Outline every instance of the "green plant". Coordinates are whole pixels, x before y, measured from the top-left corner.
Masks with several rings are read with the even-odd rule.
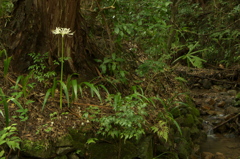
[[[176,98],[181,95],[183,95],[183,93],[179,93],[181,94],[177,94],[170,98],[166,99],[162,99],[158,97],[154,97],[153,100],[160,101],[160,102],[164,109],[164,111],[158,113],[158,118],[159,122],[155,125],[152,128],[152,130],[158,134],[162,132],[159,132],[156,130],[167,129],[165,126],[167,125],[165,124],[169,124],[173,123],[176,127],[180,134],[181,136],[182,134],[181,128],[180,126],[174,118],[173,114],[172,113],[175,109],[179,109],[179,107],[175,105],[179,105],[181,106],[183,105],[188,107],[188,104],[182,102],[177,100]],[[162,125],[163,127],[160,129],[159,129]],[[162,120],[164,119],[165,121]]]
[[[0,102],[1,103],[4,105],[6,125],[8,126],[9,122],[8,107],[9,101],[11,101],[15,103],[19,108],[19,109],[15,111],[21,114],[19,115],[11,116],[14,118],[19,118],[22,120],[20,121],[25,121],[28,119],[28,115],[27,114],[28,110],[27,108],[23,108],[22,104],[19,101],[19,100],[23,95],[23,101],[25,105],[28,105],[34,102],[33,100],[28,99],[29,96],[32,89],[34,88],[35,84],[36,83],[29,83],[29,78],[31,78],[31,75],[29,75],[25,77],[23,76],[19,76],[16,81],[16,85],[10,88],[14,91],[10,96],[5,95],[2,89],[0,87],[0,95],[2,98],[2,100]],[[19,85],[20,81],[22,85],[21,86]]]
[[[42,111],[43,111],[47,102],[47,101],[51,94],[52,94],[52,98],[53,97],[55,96],[55,92],[57,88],[55,87],[57,87],[57,83],[59,82],[60,84],[60,88],[62,88],[63,89],[66,96],[67,101],[68,105],[68,107],[70,106],[69,95],[67,87],[63,82],[59,81],[58,82],[54,77],[53,85],[52,87],[48,89],[44,98],[42,109]],[[60,92],[60,104],[61,102],[60,107],[61,109],[62,107],[62,95]],[[62,91],[61,89],[60,91]]]
[[[95,142],[99,140],[97,138],[89,138],[86,143],[87,144],[91,144],[94,143],[92,144],[97,143]]]
[[[84,111],[82,116],[86,119],[96,119],[97,117],[97,115],[99,115],[101,111],[98,107],[92,106],[88,106],[90,107],[86,108],[86,111]]]
[[[53,121],[50,126],[50,124],[48,124],[48,123],[43,125],[38,128],[35,134],[39,134],[41,132],[39,131],[44,131],[48,133],[52,131],[53,127],[52,128]]]
[[[146,122],[145,115],[146,117],[147,113],[145,109],[149,103],[151,101],[143,95],[138,92],[134,88],[134,93],[124,97],[119,93],[115,94],[109,95],[105,102],[107,102],[112,106],[115,113],[113,115],[105,116],[104,116],[99,119],[92,119],[95,121],[99,122],[100,126],[98,133],[102,135],[106,135],[115,138],[115,137],[121,139],[125,140],[129,139],[134,138],[138,141],[142,135],[145,134],[144,126]]]
[[[6,126],[9,126],[9,122],[10,120],[8,107],[9,101],[12,101],[14,103],[22,110],[24,109],[21,104],[21,103],[18,102],[18,99],[21,95],[18,94],[18,96],[15,96],[13,92],[12,96],[8,97],[10,96],[5,95],[1,87],[0,89],[0,95],[2,99],[1,99],[0,103],[3,104],[4,108],[4,109],[5,120]]]
[[[58,34],[62,36],[61,41],[61,56],[60,61],[61,65],[61,69],[60,82],[59,80],[60,84],[60,109],[62,109],[62,91],[63,87],[67,87],[66,86],[63,82],[63,75],[64,61],[65,57],[64,59],[64,36],[67,35],[72,35],[74,34],[70,32],[72,31],[68,28],[61,28],[57,27],[56,29],[51,32],[56,35]],[[65,92],[66,94],[66,91]]]
[[[56,112],[54,112],[50,114],[50,119],[53,120],[57,118],[58,113]]]
[[[70,113],[68,112],[65,112],[61,113],[61,115],[68,115]]]
[[[81,150],[76,150],[75,154],[76,153],[77,154],[81,154]]]
[[[160,120],[157,124],[151,127],[152,131],[157,134],[159,138],[162,138],[166,140],[166,141],[168,140],[169,128],[167,125],[167,122],[165,121]]]
[[[0,17],[2,18],[6,18],[6,16],[8,16],[11,12],[14,6],[12,2],[12,0],[1,0],[0,11]]]
[[[200,68],[202,67],[202,63],[207,61],[195,55],[194,54],[205,51],[205,49],[203,50],[194,51],[198,45],[199,42],[197,42],[193,45],[192,44],[188,45],[189,50],[188,53],[177,58],[173,63],[174,63],[181,59],[185,60],[186,58],[187,62],[189,68],[190,64],[190,63],[195,67]]]
[[[84,95],[83,91],[87,89],[85,88],[90,88],[90,94],[92,98],[96,94],[101,103],[102,102],[102,98],[100,94],[100,88],[106,91],[107,94],[109,94],[109,93],[105,86],[101,85],[99,85],[95,86],[94,84],[87,82],[83,82],[79,84],[78,85],[77,80],[69,80],[68,78],[67,84],[66,86],[63,82],[59,82],[62,83],[62,88],[63,88],[67,101],[69,107],[70,105],[70,103],[74,101],[78,98],[78,94],[82,97],[84,97]],[[50,95],[52,95],[52,97],[54,97],[56,89],[57,89],[57,83],[56,79],[54,79],[52,88],[49,88],[45,95],[43,103],[42,110],[44,110],[45,106]],[[72,97],[70,98],[69,92],[72,92]]]
[[[28,114],[27,116],[28,110],[28,109],[21,108],[15,111],[21,114],[17,116],[12,116],[13,118],[17,118],[17,117],[21,119],[20,121],[24,121],[28,120]]]
[[[208,50],[202,53],[202,57],[210,63],[219,65],[219,62],[223,60],[226,64],[230,65],[235,64],[234,57],[238,57],[240,53],[238,48],[240,31],[239,30],[238,22],[239,20],[238,16],[239,12],[239,2],[233,0],[226,3],[226,1],[218,0],[220,1],[213,1],[210,3],[206,3],[204,8],[197,3],[193,3],[189,1],[181,1],[178,6],[177,11],[177,18],[175,24],[179,28],[186,28],[181,33],[181,37],[184,38],[184,43],[182,39],[181,41],[183,45],[188,45],[190,41],[198,41],[200,45],[198,50],[207,49]],[[205,14],[205,10],[207,8],[209,14]]]
[[[19,149],[20,151],[20,147],[19,144],[21,141],[21,139],[20,138],[16,136],[17,132],[17,130],[16,125],[18,124],[13,124],[10,126],[8,126],[4,128],[4,129],[0,131],[0,149],[1,147],[0,155],[1,159],[2,159],[6,158],[2,156],[4,156],[4,154],[8,156],[11,152],[13,150]],[[10,149],[11,150],[8,155],[7,154],[2,147],[5,143]]]
[[[2,114],[2,110],[1,113],[5,118],[5,122],[6,126],[9,126],[9,122],[10,120],[9,115],[9,111],[6,97],[4,93],[3,92],[2,88],[0,88],[0,93],[1,99],[0,103],[3,104],[4,108],[4,112],[5,116]]]
[[[146,77],[147,74],[150,75],[148,74],[163,72],[167,69],[165,68],[168,68],[167,64],[165,63],[163,59],[160,59],[156,61],[152,60],[148,60],[144,61],[144,63],[140,65],[139,66],[137,70],[136,71],[139,75],[139,76],[143,77],[144,76]]]
[[[15,90],[19,90],[18,83],[21,83],[21,88],[19,92],[22,92],[24,98],[27,99],[31,93],[34,88],[36,84],[37,83],[30,83],[30,80],[32,77],[33,72],[30,72],[28,75],[24,76],[19,76],[17,79],[17,81],[15,87],[13,87]]]
[[[40,82],[46,81],[46,80],[51,78],[55,76],[56,74],[56,72],[48,70],[47,68],[47,64],[45,62],[48,58],[48,52],[47,52],[43,54],[37,53],[32,53],[28,54],[33,60],[33,62],[34,64],[30,66],[29,67],[28,69],[33,71],[34,73],[34,75],[33,75],[36,80]]]
[[[102,74],[106,75],[109,74],[111,76],[115,77],[115,80],[112,81],[118,83],[119,81],[124,83],[127,82],[127,77],[126,79],[125,74],[128,73],[121,68],[121,63],[125,61],[124,59],[117,57],[115,53],[114,53],[110,56],[112,57],[106,57],[102,60],[98,59],[94,60],[96,61],[100,63],[101,63],[100,66]]]

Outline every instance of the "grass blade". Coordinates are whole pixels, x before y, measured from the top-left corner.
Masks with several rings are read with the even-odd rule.
[[[24,109],[20,103],[15,99],[17,98],[10,97],[9,100],[10,100],[16,104],[20,109]]]
[[[96,88],[98,87],[96,87],[92,84],[88,82],[83,82],[84,84],[88,86],[91,90],[91,95],[93,98],[93,92],[96,94],[100,101],[101,103],[102,101],[101,96],[98,89]]]
[[[4,59],[4,78],[6,78],[8,73],[9,68],[12,57],[7,57],[9,58]]]
[[[20,77],[19,75],[16,81],[16,83],[14,89],[16,89],[17,91],[19,83],[23,77],[22,74]]]
[[[57,82],[56,78],[54,78],[53,83],[53,85],[51,89],[52,97],[53,99],[55,95],[55,91],[57,86]]]
[[[49,90],[47,91],[45,96],[44,99],[43,105],[42,108],[42,112],[44,110],[46,103],[51,93],[53,88],[49,88],[51,89],[47,89]]]
[[[107,89],[104,85],[100,84],[99,87],[103,88],[106,92],[109,96],[109,91]]]
[[[2,98],[2,102],[4,107],[5,119],[6,127],[9,126],[9,120],[10,122],[9,117],[9,113],[8,104],[7,103],[5,94],[3,92],[2,88],[0,88],[0,95]]]

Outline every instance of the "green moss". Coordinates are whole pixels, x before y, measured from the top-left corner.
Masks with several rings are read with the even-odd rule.
[[[195,116],[198,117],[200,116],[200,113],[198,109],[193,106],[190,108],[190,113]]]
[[[126,141],[125,145],[123,142],[121,145],[121,147],[120,148],[118,143],[98,143],[89,145],[89,152],[91,157],[89,158],[92,159],[102,159],[109,158],[110,155],[111,157],[111,159],[118,159],[119,151],[120,153],[120,158],[123,159],[128,159],[133,158],[137,156],[138,156],[137,148],[132,142]]]
[[[63,136],[58,139],[55,146],[58,147],[68,146],[72,146],[74,141],[71,135],[69,134],[64,136]]]
[[[191,139],[191,131],[189,127],[182,127],[182,136],[185,140],[190,141]]]
[[[183,139],[178,145],[177,151],[178,149],[178,154],[179,158],[185,159],[183,158],[188,158],[188,157],[190,154],[192,150],[191,146],[192,148],[192,145],[190,143]]]
[[[22,145],[21,149],[26,155],[34,157],[43,158],[48,158],[52,157],[51,155],[53,154],[54,150],[51,144],[47,141],[43,141],[33,142],[28,140],[24,140],[22,143]]]
[[[195,121],[193,115],[189,114],[187,114],[184,121],[185,121],[184,124],[186,126],[192,127],[193,126]]]
[[[71,129],[70,131],[69,129],[69,133],[73,142],[72,141],[72,146],[79,151],[79,155],[84,156],[84,155],[86,152],[86,148],[85,144],[86,144],[88,138],[91,138],[91,135],[90,134],[82,133],[82,132],[75,129]]]
[[[55,159],[67,159],[69,158],[65,155],[57,157],[53,158]]]
[[[180,109],[173,109],[171,112],[171,113],[175,119],[176,118],[178,117],[182,114],[181,113]]]

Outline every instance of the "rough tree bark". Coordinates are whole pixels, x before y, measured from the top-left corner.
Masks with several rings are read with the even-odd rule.
[[[58,36],[52,34],[51,30],[55,29],[57,27],[69,28],[76,33],[71,37],[65,37],[65,55],[72,58],[64,64],[68,64],[67,71],[73,72],[84,73],[88,72],[95,73],[95,68],[93,60],[98,54],[97,49],[94,44],[91,43],[87,36],[87,31],[86,22],[81,15],[80,10],[81,0],[17,0],[14,5],[14,8],[11,20],[7,23],[6,30],[2,36],[3,38],[5,47],[9,54],[13,56],[13,63],[12,67],[14,71],[21,72],[27,69],[31,63],[31,58],[27,55],[32,52],[39,53],[44,53],[49,52],[49,58],[48,63],[50,67],[53,67],[52,63],[53,59],[57,59],[59,50],[58,45]]]

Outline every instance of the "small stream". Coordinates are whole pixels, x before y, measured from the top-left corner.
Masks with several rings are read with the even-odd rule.
[[[203,120],[203,127],[204,131],[208,134],[207,140],[200,145],[200,153],[202,157],[199,159],[240,159],[240,85],[238,80],[239,78],[238,74],[239,70],[237,69],[233,70],[229,69],[214,69],[208,68],[204,69],[190,68],[183,66],[177,68],[176,72],[181,75],[186,79],[188,79],[188,86],[194,102],[200,113]],[[235,76],[234,73],[238,73]]]
[[[206,141],[201,146],[201,152],[211,152],[209,153],[215,154],[219,152],[223,154],[228,159],[240,159],[240,137],[237,137],[231,134],[225,135],[224,136],[220,134],[213,134],[209,135]]]
[[[195,95],[195,99],[198,103],[198,106],[202,116],[203,120],[203,127],[207,135],[207,139],[200,147],[200,151],[202,155],[201,159],[240,159],[240,138],[239,134],[240,130],[239,122],[240,116],[239,117],[240,107],[236,103],[240,99],[236,99],[237,91],[233,90],[228,91],[224,92],[214,92],[210,90],[204,91],[199,94]]]

